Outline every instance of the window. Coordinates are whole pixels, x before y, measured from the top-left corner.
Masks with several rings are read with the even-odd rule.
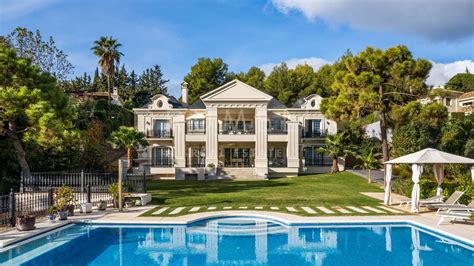
[[[284,148],[275,148],[271,147],[267,149],[268,165],[270,167],[285,167],[287,166],[286,161],[286,157],[284,152]]]
[[[252,133],[253,131],[253,126],[251,121],[224,121],[223,124],[223,133],[225,134],[229,134]]]
[[[162,100],[159,100],[157,103],[158,108],[162,108],[163,107],[163,103]]]
[[[445,103],[446,101],[446,106],[451,106],[452,105],[451,100],[451,98],[446,98]]]
[[[286,132],[286,124],[285,120],[281,119],[276,119],[272,120],[269,120],[268,123],[268,132]]]
[[[315,108],[314,107],[316,106],[316,102],[317,101],[313,100],[311,102],[311,107]]]
[[[332,159],[331,157],[319,152],[319,146],[312,146],[310,147],[306,147],[304,151],[305,161],[305,166],[328,166],[332,164]]]
[[[195,147],[191,148],[191,164],[188,166],[195,167],[204,167],[205,165],[205,158],[206,156],[205,147]]]
[[[305,136],[308,137],[317,137],[321,136],[321,120],[306,120],[306,129]]]
[[[154,120],[153,127],[153,136],[156,137],[169,137],[171,136],[170,125],[169,121],[167,120]]]
[[[171,148],[167,147],[154,147],[152,151],[152,165],[155,166],[160,166],[164,167],[166,166],[171,167],[172,162],[171,153]]]
[[[188,121],[188,131],[191,132],[204,132],[205,130],[205,119],[192,119]]]

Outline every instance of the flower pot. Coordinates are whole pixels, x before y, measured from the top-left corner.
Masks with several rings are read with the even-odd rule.
[[[102,211],[106,210],[107,204],[105,201],[100,201],[102,202],[99,202],[97,206],[98,210]]]
[[[74,212],[75,206],[73,205],[69,205],[67,206],[68,216],[74,216]]]
[[[36,217],[34,216],[18,216],[16,219],[16,226],[17,230],[21,231],[25,231],[32,230],[35,228]]]
[[[59,220],[67,220],[68,218],[68,211],[66,210],[64,211],[60,211],[59,214]]]
[[[51,224],[52,223],[55,221],[56,215],[54,214],[49,214],[48,216],[48,220]]]

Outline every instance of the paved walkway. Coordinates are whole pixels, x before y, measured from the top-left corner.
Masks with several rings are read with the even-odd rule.
[[[382,170],[373,170],[371,171],[372,177],[372,181],[383,186],[384,182],[384,174]],[[346,169],[346,171],[357,175],[362,177],[366,179],[368,179],[368,171],[364,170],[356,169]]]

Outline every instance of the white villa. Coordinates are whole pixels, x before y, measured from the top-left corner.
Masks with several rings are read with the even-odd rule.
[[[135,109],[135,127],[146,134],[149,146],[138,151],[139,170],[144,170],[155,177],[161,179],[192,180],[239,178],[261,178],[285,176],[293,176],[299,174],[329,172],[332,158],[318,152],[319,147],[323,146],[326,134],[335,134],[337,130],[336,123],[325,118],[319,109],[322,97],[318,95],[311,95],[300,99],[291,107],[287,107],[273,97],[238,80],[234,80],[204,95],[188,106],[188,83],[182,82],[182,102],[178,101],[176,98],[158,94],[153,97],[147,106]],[[340,161],[340,168],[344,167]]]

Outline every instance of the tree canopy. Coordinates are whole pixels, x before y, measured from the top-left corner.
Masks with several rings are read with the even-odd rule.
[[[469,70],[466,70],[466,73],[459,73],[454,76],[445,84],[445,88],[448,89],[459,91],[466,92],[474,91],[474,74],[470,73]]]

